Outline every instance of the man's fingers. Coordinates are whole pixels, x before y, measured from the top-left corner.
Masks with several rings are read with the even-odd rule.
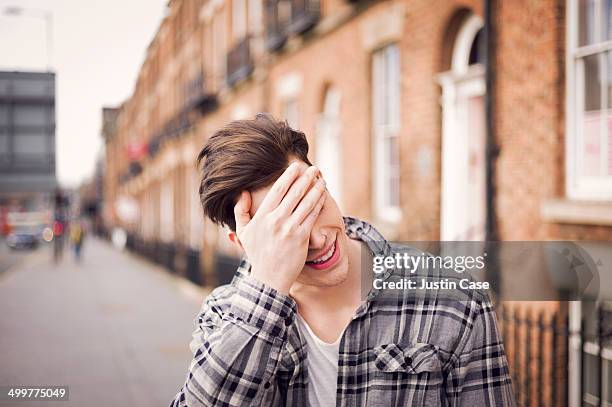
[[[275,182],[265,197],[258,209],[257,212],[262,214],[269,213],[277,207],[299,174],[299,162],[292,162],[279,178]]]
[[[324,205],[327,195],[325,192],[321,196],[313,209],[306,217],[300,226],[300,228],[305,232],[310,233]]]
[[[292,184],[284,197],[278,206],[277,210],[282,217],[289,217],[310,188],[316,176],[319,172],[318,168],[315,166],[311,166]]]
[[[301,224],[306,217],[316,206],[318,202],[321,197],[325,192],[325,182],[323,178],[319,178],[299,203],[295,210],[291,216],[291,221],[298,225]]]
[[[236,233],[241,228],[247,225],[251,218],[249,212],[251,204],[251,194],[247,191],[243,191],[240,196],[238,201],[234,207],[234,211],[236,224]]]

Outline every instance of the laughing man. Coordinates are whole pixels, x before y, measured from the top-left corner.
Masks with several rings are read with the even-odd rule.
[[[371,282],[371,261],[374,256],[393,256],[397,250],[410,250],[393,247],[370,224],[354,218],[343,217],[337,204],[326,188],[322,173],[307,159],[308,145],[304,134],[263,113],[252,120],[234,121],[219,130],[207,141],[198,158],[202,168],[200,195],[205,214],[214,222],[229,227],[229,238],[245,255],[231,284],[216,288],[203,303],[190,346],[193,356],[185,383],[173,401],[171,406],[441,406],[512,406],[514,402],[505,353],[498,331],[494,310],[487,294],[477,290],[465,291],[463,300],[414,295],[410,292],[384,300],[380,290],[363,290],[364,282]]]

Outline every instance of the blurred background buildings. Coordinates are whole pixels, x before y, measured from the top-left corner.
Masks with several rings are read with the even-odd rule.
[[[38,218],[48,216],[45,212],[50,208],[54,190],[57,186],[55,170],[55,75],[51,72],[0,72],[0,226],[4,229],[7,224],[7,217],[11,208],[15,208],[32,213],[30,217]],[[16,223],[27,221],[24,213],[23,219],[15,220]]]
[[[259,111],[269,112],[305,132],[309,141],[311,159],[320,166],[331,191],[345,213],[371,222],[391,240],[591,240],[598,250],[611,251],[612,232],[612,1],[600,0],[170,0],[166,14],[148,48],[131,96],[119,106],[103,108],[101,135],[105,143],[93,179],[72,196],[92,219],[95,232],[107,236],[120,229],[127,232],[127,248],[200,285],[215,286],[230,281],[238,256],[220,228],[203,219],[198,194],[199,173],[194,159],[208,136],[232,119],[252,118]],[[505,302],[498,311],[520,405],[612,405],[612,324],[609,302],[547,302]],[[0,73],[0,165],[3,200],[21,154],[38,154],[39,159],[20,161],[34,166],[53,191],[53,129],[52,74]],[[32,77],[41,85],[34,94],[20,95],[5,85]],[[601,298],[612,301],[612,275],[601,274]],[[19,176],[35,170],[22,168]]]

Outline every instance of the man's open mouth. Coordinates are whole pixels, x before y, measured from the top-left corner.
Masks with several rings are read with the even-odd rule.
[[[339,253],[337,239],[336,239],[329,249],[323,254],[314,260],[306,261],[306,265],[313,268],[320,270],[326,269],[335,264],[339,257]]]

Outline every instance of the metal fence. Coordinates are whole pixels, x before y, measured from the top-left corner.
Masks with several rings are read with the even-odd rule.
[[[563,309],[547,308],[539,309],[526,303],[503,302],[498,307],[497,312],[518,406],[567,406],[568,400],[568,323],[567,312]]]
[[[204,273],[201,268],[200,261],[200,251],[187,247],[173,243],[145,240],[134,234],[128,234],[126,244],[126,248],[130,251],[143,257],[163,267],[172,273],[175,273],[188,279],[198,285],[205,285]]]

